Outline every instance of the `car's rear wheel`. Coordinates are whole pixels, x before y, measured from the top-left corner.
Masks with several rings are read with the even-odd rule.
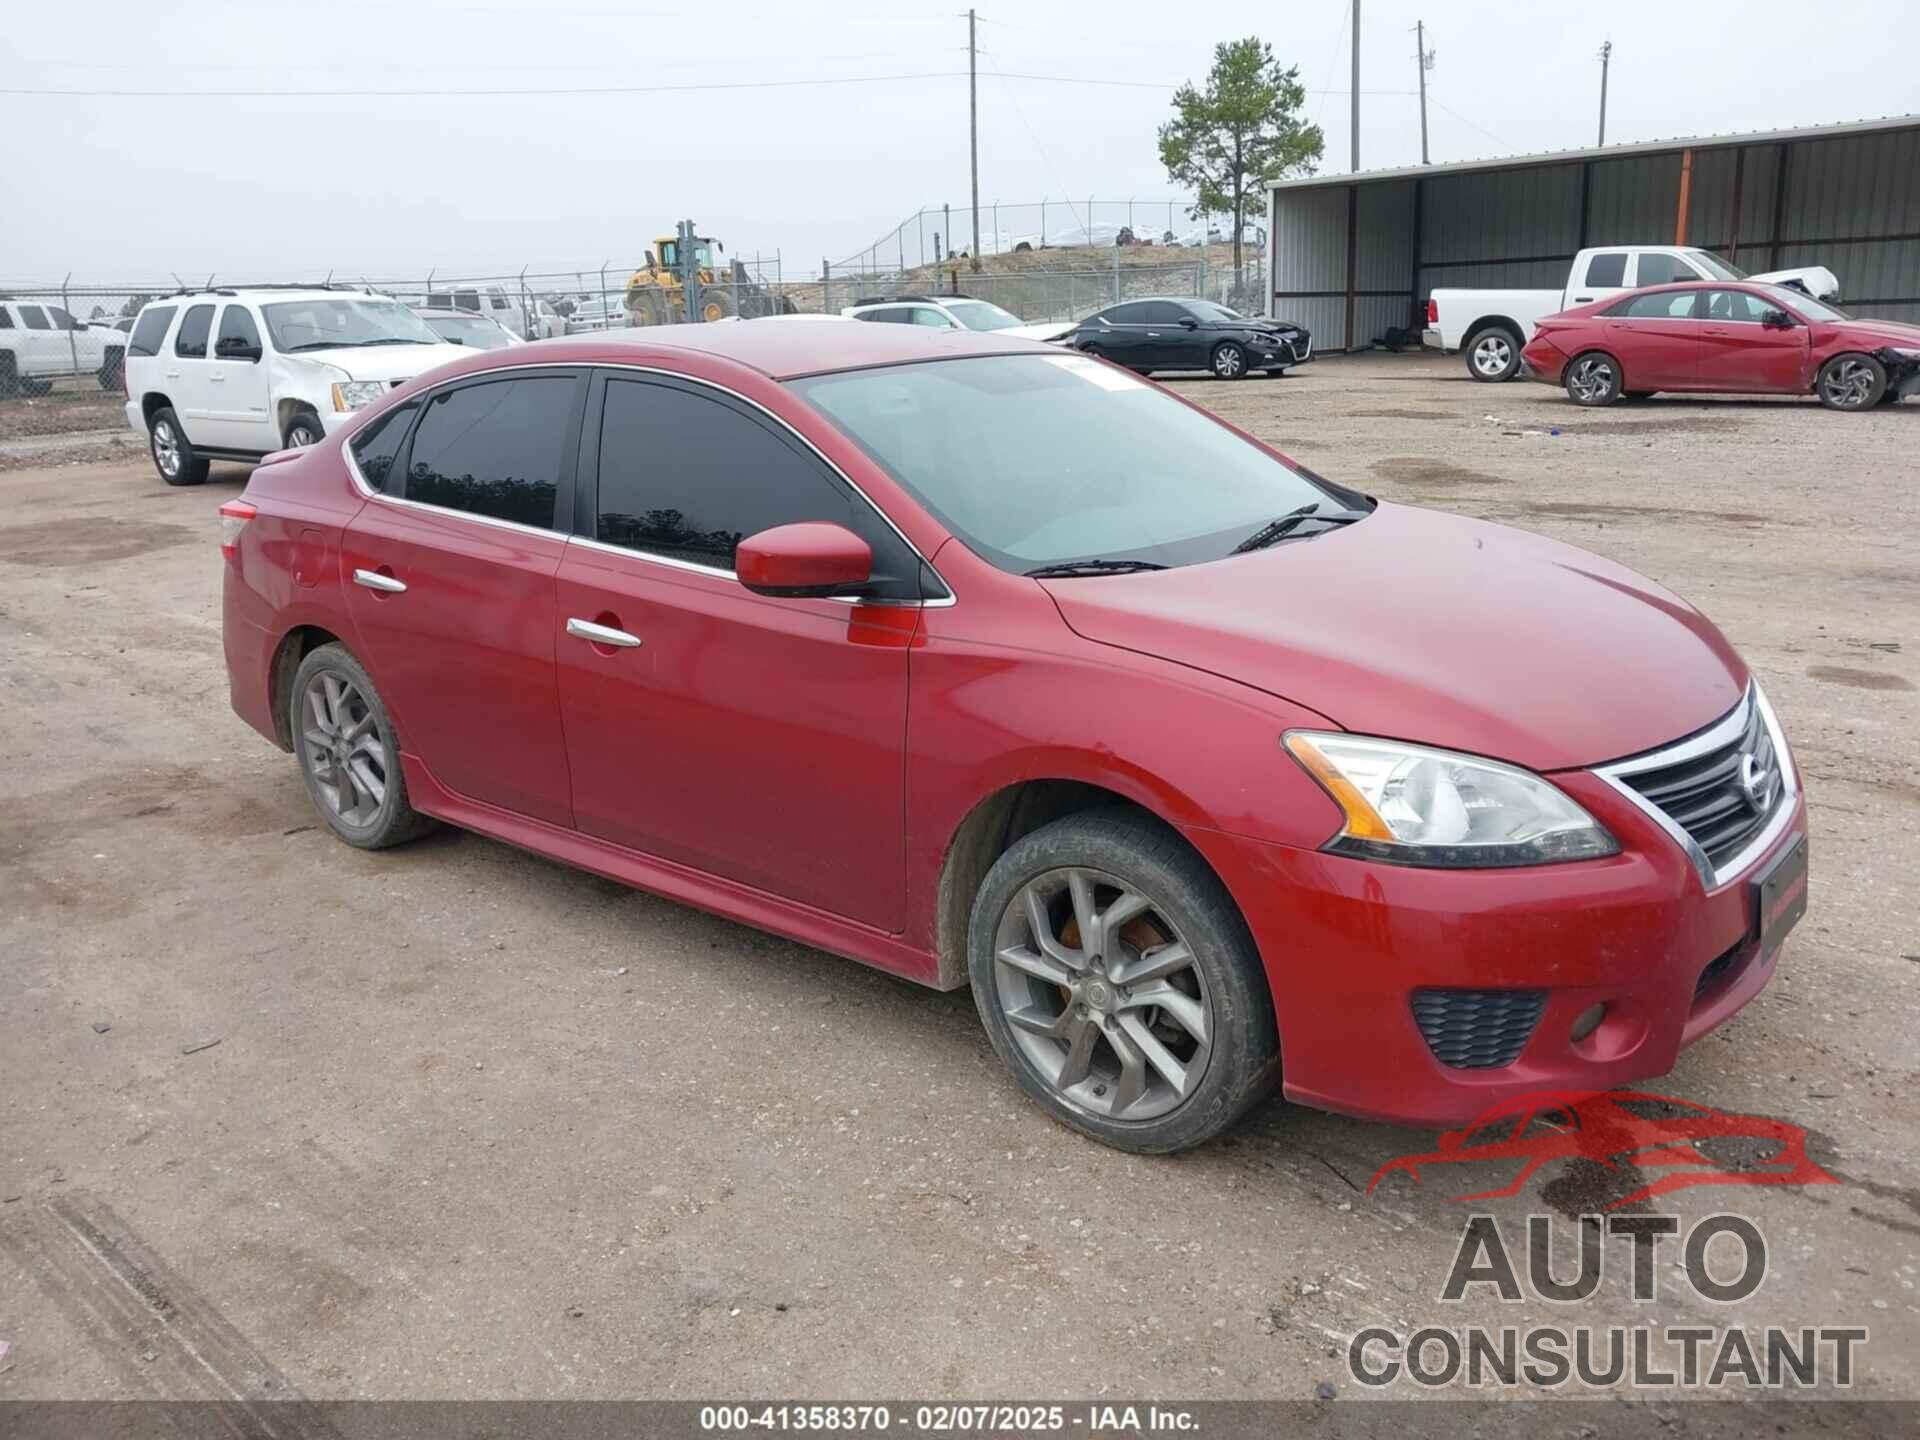
[[[1870,409],[1879,403],[1887,388],[1886,372],[1880,362],[1871,356],[1856,353],[1834,356],[1822,366],[1815,384],[1822,405],[1833,409],[1851,411]]]
[[[1599,351],[1590,351],[1577,356],[1569,363],[1565,375],[1565,385],[1569,396],[1576,404],[1592,407],[1608,405],[1619,399],[1622,392],[1620,368],[1614,357]]]
[[[150,420],[150,451],[160,478],[170,486],[189,486],[204,483],[208,473],[208,461],[196,453],[181,428],[175,412],[169,407],[162,407],[154,412]]]
[[[1023,1089],[1061,1122],[1121,1149],[1166,1154],[1197,1144],[1223,1131],[1271,1089],[1279,1070],[1271,1002],[1253,939],[1218,879],[1176,834],[1132,812],[1114,810],[1071,815],[1022,837],[993,865],[976,897],[969,925],[969,969],[973,993],[990,1040]]]
[[[1224,380],[1236,380],[1244,378],[1247,373],[1247,356],[1244,348],[1238,342],[1226,341],[1214,348],[1211,357],[1211,369],[1215,377]]]
[[[359,662],[342,645],[330,644],[316,648],[303,659],[292,681],[289,708],[291,735],[309,795],[331,830],[346,843],[364,849],[382,849],[409,841],[430,830],[434,822],[414,810],[408,800],[395,729],[377,690]]]
[[[1510,378],[1520,367],[1522,345],[1518,336],[1503,326],[1485,326],[1470,336],[1463,350],[1468,371],[1475,380],[1489,383],[1502,382]]]

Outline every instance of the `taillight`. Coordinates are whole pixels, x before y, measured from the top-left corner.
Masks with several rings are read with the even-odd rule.
[[[257,507],[241,498],[224,503],[219,510],[221,533],[220,550],[228,560],[237,560],[240,535],[246,524],[257,516]]]
[[[1427,306],[1427,324],[1436,326],[1439,322],[1439,312],[1436,300],[1430,297]]]

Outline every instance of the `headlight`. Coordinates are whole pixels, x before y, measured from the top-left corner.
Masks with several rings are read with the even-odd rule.
[[[1344,810],[1343,831],[1323,848],[1333,852],[1403,864],[1455,868],[1513,866],[1593,858],[1618,853],[1618,843],[1587,811],[1549,782],[1523,769],[1453,752],[1342,733],[1291,731],[1284,738],[1285,746]]]
[[[1894,353],[1908,359],[1920,360],[1920,348],[1894,347]]]
[[[373,381],[359,382],[349,381],[335,383],[331,386],[334,409],[338,412],[350,412],[376,400],[386,393],[389,387],[385,382]]]

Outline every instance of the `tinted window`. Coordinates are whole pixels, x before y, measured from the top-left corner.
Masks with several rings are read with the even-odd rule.
[[[356,462],[368,485],[376,491],[386,492],[392,468],[412,417],[418,410],[418,401],[409,401],[380,416],[356,434],[349,443]]]
[[[1715,290],[1706,293],[1704,313],[1710,320],[1740,323],[1762,323],[1768,314],[1778,309],[1772,303],[1743,291]]]
[[[0,330],[9,330],[15,328],[11,312],[5,306],[0,306]]]
[[[1626,252],[1606,252],[1592,256],[1589,262],[1584,283],[1589,286],[1600,287],[1619,287],[1625,285]]]
[[[912,320],[907,307],[890,307],[859,312],[854,318],[870,322],[907,324]]]
[[[243,304],[229,304],[222,310],[215,346],[215,356],[243,358],[242,352],[260,349],[259,331],[251,313]]]
[[[929,307],[913,307],[910,313],[910,322],[918,326],[936,328],[952,328],[951,323],[946,315],[937,309]]]
[[[1658,253],[1643,253],[1638,258],[1636,285],[1644,286],[1699,279],[1691,268],[1674,256]]]
[[[1178,325],[1183,318],[1187,318],[1189,312],[1181,305],[1171,301],[1152,301],[1145,304],[1146,323],[1157,325]]]
[[[47,309],[53,323],[54,328],[64,330],[76,330],[82,328],[79,322],[67,311],[61,307],[49,305]]]
[[[1111,324],[1136,324],[1147,323],[1150,317],[1150,305],[1146,302],[1133,302],[1112,307],[1105,311],[1098,317]]]
[[[207,351],[207,341],[211,329],[214,307],[210,304],[193,305],[186,311],[175,339],[174,352],[177,356],[191,358],[205,358]]]
[[[32,330],[48,330],[50,326],[45,314],[39,306],[23,305],[19,307],[21,317],[27,329]]]
[[[177,307],[171,306],[150,306],[142,310],[133,329],[128,348],[129,355],[137,356],[156,356]]]
[[[497,310],[504,310],[509,308],[509,302],[503,297],[496,295],[491,298],[491,307]]]
[[[1638,295],[1608,310],[1609,316],[1662,319],[1687,319],[1693,316],[1697,291],[1678,291],[1646,295]]]
[[[831,521],[851,528],[874,548],[874,576],[893,578],[876,593],[917,598],[912,554],[861,499],[851,493],[815,458],[786,437],[722,401],[667,385],[614,379],[607,381],[601,430],[596,538],[607,543],[731,571],[738,541],[771,527],[805,521]]]
[[[481,309],[478,294],[472,291],[455,292],[454,301],[455,307],[476,312]]]
[[[474,384],[439,393],[432,399],[415,433],[408,462],[405,494],[408,499],[497,519],[551,529],[576,386],[571,376],[537,376]]]

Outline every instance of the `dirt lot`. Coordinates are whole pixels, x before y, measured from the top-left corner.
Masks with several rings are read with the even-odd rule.
[[[1342,1346],[1358,1327],[1496,1322],[1867,1325],[1858,1394],[1920,1400],[1920,1124],[1913,1000],[1920,980],[1920,507],[1913,484],[1920,402],[1855,418],[1805,404],[1654,401],[1592,414],[1539,387],[1472,385],[1452,360],[1379,357],[1320,361],[1295,377],[1182,388],[1321,471],[1388,498],[1462,511],[1559,536],[1641,569],[1703,605],[1754,665],[1790,732],[1812,797],[1813,903],[1768,992],[1684,1058],[1663,1092],[1803,1124],[1838,1186],[1684,1190],[1655,1204],[1685,1218],[1727,1208],[1755,1217],[1772,1247],[1766,1288],[1732,1315],[1670,1284],[1655,1307],[1633,1305],[1619,1265],[1585,1307],[1438,1300],[1468,1210],[1447,1197],[1506,1183],[1510,1166],[1364,1190],[1375,1167],[1434,1138],[1272,1104],[1230,1140],[1176,1160],[1133,1159],[1076,1138],[1025,1102],[989,1052],[966,994],[934,993],[457,832],[381,856],[350,851],[318,828],[291,761],[231,716],[221,660],[214,511],[245,479],[229,467],[201,490],[167,490],[143,462],[18,468],[0,480],[0,1229],[0,1397],[202,1396],[232,1382],[326,1397],[1053,1396],[1312,1397],[1323,1382],[1353,1396]],[[1483,1207],[1506,1219],[1604,1204],[1630,1177],[1571,1167]]]

